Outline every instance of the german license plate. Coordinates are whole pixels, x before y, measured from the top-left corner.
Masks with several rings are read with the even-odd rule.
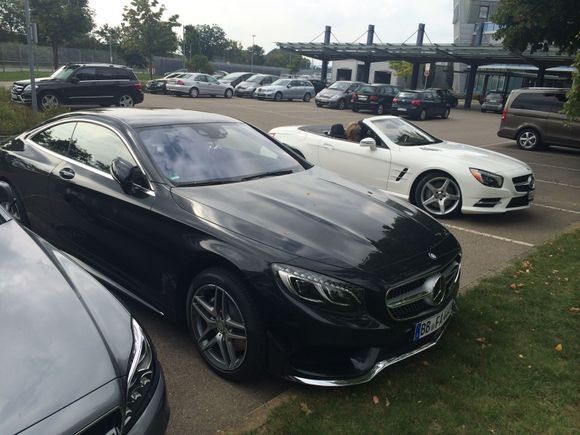
[[[367,97],[365,96],[359,96],[359,99],[362,101],[366,101],[367,99]]]
[[[396,110],[403,112],[407,111],[407,109],[405,108],[399,108]]]
[[[417,323],[415,327],[415,331],[413,341],[419,340],[435,332],[441,328],[446,322],[452,314],[452,301],[450,301],[448,305],[439,313],[421,322]]]
[[[533,201],[533,200],[535,196],[535,190],[532,190],[528,192],[528,201]]]

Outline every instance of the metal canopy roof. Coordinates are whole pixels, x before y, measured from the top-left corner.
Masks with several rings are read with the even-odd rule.
[[[551,48],[547,51],[537,51],[532,53],[528,50],[522,53],[512,52],[500,46],[464,46],[452,44],[427,44],[420,46],[413,44],[395,44],[385,43],[368,45],[360,43],[332,43],[328,45],[321,43],[303,43],[277,42],[279,48],[296,52],[305,56],[325,61],[353,59],[365,62],[379,62],[391,60],[402,60],[413,63],[450,62],[459,62],[472,65],[484,65],[497,63],[510,64],[530,64],[547,68],[556,66],[569,65],[573,62],[575,56],[558,53],[557,49]]]

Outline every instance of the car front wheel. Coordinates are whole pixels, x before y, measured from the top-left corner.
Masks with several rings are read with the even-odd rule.
[[[218,268],[207,270],[196,277],[189,290],[187,300],[187,319],[190,332],[201,355],[210,368],[224,378],[234,381],[244,381],[255,377],[263,371],[266,357],[266,336],[262,318],[251,294],[243,282],[233,273],[225,269]]]
[[[40,100],[40,108],[43,110],[47,110],[55,108],[59,106],[60,105],[60,101],[57,95],[51,92],[49,92],[41,95]]]
[[[462,200],[461,191],[457,183],[449,174],[442,172],[432,172],[422,177],[418,183],[414,193],[414,203],[425,211],[434,216],[442,218],[450,217],[460,212]]]
[[[536,150],[542,147],[542,141],[540,135],[536,130],[529,128],[525,128],[520,131],[517,136],[517,143],[520,148],[524,150]]]
[[[230,89],[226,89],[225,94],[224,92],[224,97],[227,98],[232,98],[233,94],[233,91]]]

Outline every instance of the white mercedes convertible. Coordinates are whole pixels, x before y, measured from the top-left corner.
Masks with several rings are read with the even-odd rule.
[[[344,136],[344,126],[291,126],[274,128],[269,132],[277,140],[293,148],[311,163],[331,170],[350,178],[406,199],[436,217],[448,217],[458,213],[497,213],[528,208],[534,197],[535,190],[533,172],[525,163],[499,153],[463,144],[438,139],[411,123],[396,116],[379,116],[365,119],[359,123],[361,130],[360,142],[348,141]]]

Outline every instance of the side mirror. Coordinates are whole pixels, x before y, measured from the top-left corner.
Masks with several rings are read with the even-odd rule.
[[[374,138],[370,137],[365,137],[367,138],[363,138],[360,142],[360,146],[363,147],[369,147],[371,150],[372,151],[376,150],[376,142]]]
[[[142,191],[147,188],[144,185],[145,176],[139,167],[119,157],[114,159],[110,167],[110,172],[113,177],[120,185],[125,193],[130,194],[134,194],[139,191]]]
[[[69,82],[73,83],[74,84],[80,83],[79,82],[79,81],[78,77],[74,77],[74,76],[70,78],[69,77]]]
[[[13,191],[8,183],[0,181],[0,205],[5,206],[9,204],[13,201],[14,197]]]
[[[287,88],[291,88],[292,87],[290,83],[289,85],[288,83]]]

